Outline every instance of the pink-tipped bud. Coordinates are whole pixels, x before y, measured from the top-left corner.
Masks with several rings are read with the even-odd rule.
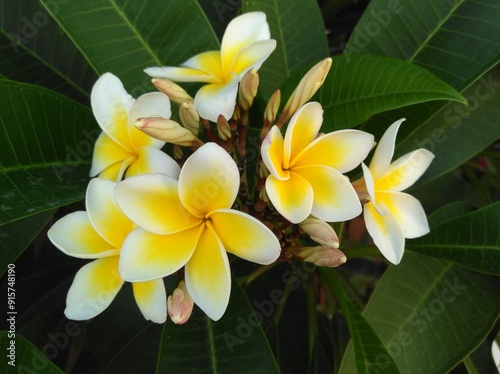
[[[183,146],[200,146],[204,143],[196,137],[192,132],[183,127],[175,121],[158,116],[153,116],[155,117],[141,118],[137,119],[134,126],[148,135],[154,138],[173,144],[177,144]]]
[[[243,110],[248,111],[252,105],[258,89],[259,83],[259,76],[256,69],[251,69],[244,75],[241,81],[239,86],[238,101],[239,105]]]
[[[200,125],[200,118],[198,113],[192,101],[188,101],[182,103],[179,108],[179,114],[182,124],[183,122],[184,127],[191,131],[195,135],[199,135]]]
[[[167,307],[168,313],[172,321],[176,324],[183,324],[188,321],[191,315],[193,309],[194,303],[187,291],[186,286],[184,281],[181,281],[178,286],[174,291],[173,294],[168,297],[167,302]]]
[[[193,102],[194,100],[183,88],[171,81],[167,79],[163,78],[153,78],[152,81],[153,85],[157,88],[157,90],[164,93],[168,96],[170,100],[180,105],[185,102]]]
[[[317,218],[310,217],[302,221],[299,225],[304,232],[308,234],[312,240],[324,247],[328,248],[335,249],[339,248],[339,240],[337,235],[333,228],[326,222]]]
[[[338,249],[326,248],[322,246],[318,246],[316,247],[305,247],[300,250],[298,256],[304,260],[304,261],[312,263],[318,266],[331,267],[336,267],[341,265],[345,263],[347,259],[344,253]]]
[[[223,115],[219,115],[217,121],[217,128],[218,134],[220,139],[225,141],[230,139],[232,135],[231,132],[230,126],[228,122]]]

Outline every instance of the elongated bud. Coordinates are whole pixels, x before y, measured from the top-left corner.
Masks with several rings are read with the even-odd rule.
[[[257,93],[259,84],[259,76],[256,69],[251,69],[244,75],[239,85],[238,100],[239,105],[243,110],[248,111],[252,105],[254,99]]]
[[[339,240],[337,235],[333,228],[326,222],[317,218],[310,217],[302,221],[299,225],[302,230],[309,235],[312,240],[324,247],[332,249],[336,249],[339,248]]]
[[[168,96],[170,100],[180,105],[184,102],[193,102],[194,100],[183,88],[171,81],[167,79],[163,78],[153,78],[152,81],[153,85],[157,88],[157,90],[164,93]]]
[[[314,95],[324,82],[332,64],[332,58],[328,58],[321,61],[311,68],[305,76],[301,80],[287,102],[279,119],[277,125],[280,127],[288,120],[292,117],[294,113]]]
[[[134,125],[135,127],[152,137],[163,141],[184,146],[201,146],[203,143],[190,131],[186,129],[176,122],[172,120],[157,116],[154,117],[142,118],[137,119]]]
[[[182,147],[174,143],[172,153],[174,159],[176,160],[180,160],[183,158],[184,154]]]
[[[198,135],[200,130],[200,118],[198,113],[196,110],[192,101],[186,101],[181,104],[179,110],[179,114],[182,124],[195,135]]]
[[[264,123],[269,127],[274,122],[281,103],[281,92],[280,90],[276,90],[271,96],[267,104],[264,114]]]
[[[318,266],[331,267],[336,267],[341,265],[345,263],[347,259],[344,253],[338,249],[326,248],[322,246],[318,246],[316,247],[305,247],[300,250],[298,256],[304,260],[304,261],[312,263]]]
[[[186,286],[184,281],[181,281],[178,286],[174,291],[173,294],[168,297],[167,302],[167,307],[168,313],[172,321],[176,324],[183,324],[188,321],[193,309],[194,303],[187,291]]]
[[[231,138],[231,131],[230,126],[228,122],[223,115],[219,115],[217,121],[217,129],[219,137],[223,140],[227,140]]]

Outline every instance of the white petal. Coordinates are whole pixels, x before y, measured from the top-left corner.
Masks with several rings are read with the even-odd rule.
[[[146,320],[150,320],[156,323],[165,323],[167,316],[167,304],[166,293],[163,279],[157,279],[146,282],[135,282],[132,284],[134,296],[138,306]]]
[[[404,193],[394,193],[378,193],[378,197],[386,205],[390,212],[396,219],[398,223],[401,227],[405,238],[416,238],[424,235],[429,232],[429,228],[425,212],[419,201],[412,196]]]
[[[198,112],[200,117],[213,122],[217,122],[218,116],[223,115],[228,120],[230,119],[233,113],[236,102],[236,98],[238,89],[238,81],[234,75],[231,80],[224,84],[207,84],[199,89],[194,99],[194,103],[195,107]]]
[[[239,171],[235,162],[229,154],[221,147],[215,143],[210,142],[203,145],[190,156],[184,164],[179,176],[179,197],[184,207],[197,217],[203,217],[211,211],[218,209],[230,208],[233,204],[238,193],[240,181]]]
[[[164,152],[156,148],[149,146],[136,149],[136,153],[138,157],[137,160],[133,162],[127,170],[126,177],[130,177],[145,174],[151,174],[160,173],[176,179],[178,178],[180,172],[180,168],[177,162]]]
[[[264,62],[276,48],[276,40],[262,40],[264,41],[259,41],[251,45],[239,52],[233,64],[230,69],[233,72],[237,75],[239,82],[242,79],[246,72],[247,72],[251,69],[259,69]]]
[[[371,203],[367,203],[364,207],[364,216],[366,227],[375,244],[387,260],[396,265],[400,262],[404,252],[405,241],[403,232],[396,219],[392,214],[388,213],[384,215],[380,215],[375,209]]]
[[[391,125],[386,131],[380,140],[369,166],[371,172],[375,180],[381,177],[383,173],[387,170],[391,162],[394,152],[396,136],[401,123],[406,119],[402,118]]]
[[[387,213],[387,211],[383,205],[378,206],[377,201],[377,196],[376,196],[374,180],[369,168],[363,163],[362,162],[362,166],[365,183],[367,190],[367,191],[370,196],[371,202],[373,206],[377,211],[379,214],[383,214]]]
[[[262,160],[265,165],[271,174],[277,179],[281,180],[285,180],[289,178],[289,171],[285,171],[282,169],[283,165],[283,145],[284,147],[283,137],[278,127],[277,126],[273,126],[263,141],[261,147],[261,152]]]
[[[121,288],[124,282],[118,274],[118,256],[104,258],[93,261],[82,267],[77,273],[67,295],[65,314],[67,318],[74,320],[86,320],[94,317],[106,309],[114,299]]]
[[[152,77],[159,78],[166,78],[178,82],[205,82],[209,83],[214,81],[214,77],[210,74],[199,70],[187,67],[152,67],[144,69],[145,73]]]

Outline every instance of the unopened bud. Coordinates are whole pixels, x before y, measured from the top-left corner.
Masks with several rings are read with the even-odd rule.
[[[153,85],[161,92],[165,93],[169,98],[172,101],[179,105],[185,102],[194,101],[192,97],[181,87],[173,82],[167,79],[163,78],[153,78],[152,81]]]
[[[184,154],[182,147],[174,143],[172,151],[173,157],[176,160],[180,160],[183,158]]]
[[[256,69],[251,69],[244,75],[239,85],[238,100],[239,105],[243,110],[248,111],[252,105],[254,99],[257,93],[259,84],[259,76]]]
[[[287,102],[279,119],[279,126],[281,127],[286,121],[292,117],[294,113],[314,95],[324,82],[332,64],[332,58],[327,58],[314,65],[301,80]]]
[[[258,177],[262,179],[266,179],[270,174],[270,173],[265,164],[263,163],[265,162],[261,162],[259,166],[258,173]]]
[[[217,121],[217,128],[218,134],[220,139],[225,140],[223,141],[230,139],[232,135],[231,132],[230,126],[228,122],[223,115],[219,115]]]
[[[264,114],[264,123],[268,124],[272,124],[274,122],[281,103],[281,92],[280,90],[276,90],[271,96],[267,104]]]
[[[299,224],[300,228],[307,234],[309,235],[312,240],[326,248],[335,249],[339,248],[339,240],[337,235],[333,228],[326,222],[317,218],[311,217],[307,218]]]
[[[188,321],[191,315],[193,309],[194,303],[189,295],[184,281],[181,281],[178,286],[174,291],[173,294],[168,297],[167,302],[167,307],[168,313],[172,321],[176,324],[183,324]]]
[[[318,266],[331,267],[336,267],[341,265],[345,263],[347,259],[344,253],[338,249],[326,248],[322,246],[318,246],[316,247],[305,247],[300,250],[298,256],[304,260],[304,261],[312,263]]]
[[[134,125],[135,127],[152,137],[163,141],[184,146],[199,146],[203,143],[190,131],[186,129],[176,122],[172,120],[157,116],[154,117],[142,118],[137,119]]]
[[[186,101],[181,104],[179,110],[179,114],[182,124],[195,135],[199,135],[200,125],[200,118],[198,113],[195,108],[193,101]]]

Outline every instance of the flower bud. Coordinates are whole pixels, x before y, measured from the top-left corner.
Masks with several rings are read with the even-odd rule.
[[[243,110],[248,111],[252,105],[254,99],[257,93],[258,88],[259,84],[259,76],[256,69],[251,69],[244,75],[239,85],[238,100],[239,105]]]
[[[267,104],[264,114],[264,123],[269,125],[273,123],[274,122],[281,103],[281,92],[280,90],[276,90],[271,96]]]
[[[309,235],[312,240],[326,248],[336,249],[339,248],[339,240],[337,235],[333,228],[326,222],[317,218],[309,217],[302,221],[299,225],[302,230]]]
[[[292,117],[294,113],[314,95],[324,82],[332,64],[332,58],[327,58],[314,65],[301,80],[287,102],[279,119],[277,124],[280,128],[286,121]]]
[[[183,88],[171,81],[167,79],[163,78],[153,78],[152,81],[153,85],[157,88],[157,90],[164,93],[168,96],[170,100],[180,105],[184,102],[193,102],[194,100]]]
[[[182,124],[195,135],[199,135],[200,125],[200,118],[198,113],[196,110],[192,101],[186,101],[181,104],[179,110],[179,114]]]
[[[230,126],[228,122],[223,115],[219,115],[217,121],[217,128],[218,134],[220,139],[225,141],[231,138],[232,135],[231,132]]]
[[[186,129],[176,122],[159,116],[153,116],[155,117],[141,118],[137,119],[134,125],[135,127],[152,137],[163,141],[184,146],[199,146],[203,143],[190,131]]]
[[[180,160],[183,158],[184,154],[182,147],[174,143],[172,151],[172,155],[175,160]]]
[[[338,249],[326,248],[322,246],[318,246],[316,247],[304,247],[299,251],[298,256],[304,260],[304,261],[312,263],[318,266],[332,267],[336,267],[341,265],[345,263],[347,259],[344,253]]]
[[[194,303],[187,291],[186,286],[184,281],[181,281],[178,286],[174,291],[173,294],[168,297],[167,302],[167,307],[168,313],[172,321],[176,324],[183,324],[188,321],[191,315],[193,309]]]

